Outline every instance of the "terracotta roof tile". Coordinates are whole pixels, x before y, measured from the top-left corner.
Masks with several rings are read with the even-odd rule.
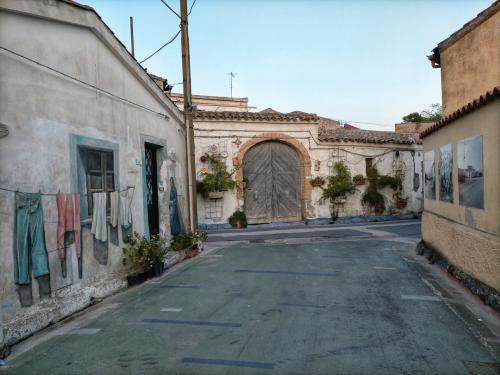
[[[315,114],[299,112],[286,113],[282,113],[274,111],[250,112],[217,111],[194,111],[194,118],[198,120],[231,120],[254,121],[266,121],[289,122],[319,122],[319,117]]]
[[[441,128],[449,124],[471,112],[500,97],[500,85],[492,90],[486,93],[479,98],[471,102],[442,119],[420,133],[420,138],[424,138],[440,129]]]
[[[384,131],[376,131],[360,129],[344,128],[333,128],[323,126],[319,128],[318,139],[323,142],[348,142],[371,143],[375,143],[380,144],[384,143],[407,144],[412,144],[416,143],[414,139],[411,135]]]

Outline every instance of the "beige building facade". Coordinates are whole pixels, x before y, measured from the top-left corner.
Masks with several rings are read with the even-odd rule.
[[[445,117],[421,133],[424,150],[425,197],[422,225],[422,238],[426,245],[435,250],[455,267],[498,292],[500,288],[500,147],[500,88],[500,48],[499,39],[500,25],[499,2],[497,1],[445,41],[438,44],[431,59],[435,68],[437,64],[441,69],[443,98]]]
[[[491,6],[483,11],[444,41],[440,42],[429,57],[434,67],[441,67],[442,102],[443,116],[448,116],[466,104],[478,98],[494,87],[500,86],[500,49],[499,45],[500,35],[500,1],[495,1]]]

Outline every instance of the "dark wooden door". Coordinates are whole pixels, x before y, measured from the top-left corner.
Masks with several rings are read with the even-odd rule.
[[[148,214],[148,222],[150,235],[159,235],[159,218],[158,195],[158,187],[157,164],[157,157],[156,157],[158,146],[147,143],[145,145],[145,158],[146,186],[147,190],[146,195]]]
[[[245,185],[245,211],[249,223],[261,223],[277,221],[297,221],[301,219],[300,194],[300,169],[299,156],[293,148],[283,143],[277,142],[263,142],[251,148],[245,155],[243,162],[243,170]]]

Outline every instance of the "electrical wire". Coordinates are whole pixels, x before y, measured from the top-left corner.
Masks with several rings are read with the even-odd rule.
[[[192,4],[191,5],[191,6],[187,15],[189,16],[190,15],[197,0],[194,0]]]
[[[166,3],[166,1],[162,0],[160,0],[167,8],[179,18],[181,18],[181,17],[171,6]]]
[[[142,64],[143,63],[152,57],[159,52],[165,47],[173,42],[181,32],[181,30],[179,30],[173,37],[158,49],[150,55],[143,60],[138,63]]]
[[[24,59],[51,71],[84,85],[92,88],[98,91],[137,107],[160,116],[168,119],[169,117],[168,115],[158,112],[142,105],[116,95],[110,92],[72,76],[56,69],[46,65],[40,62],[18,53],[2,46],[0,46],[0,49],[4,50],[14,55]]]

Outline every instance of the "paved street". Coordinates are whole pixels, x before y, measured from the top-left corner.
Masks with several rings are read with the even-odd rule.
[[[204,254],[173,269],[165,276],[105,300],[78,317],[35,336],[17,347],[1,372],[12,374],[305,374],[479,374],[478,369],[496,373],[492,364],[500,358],[499,339],[483,322],[498,328],[498,317],[465,293],[435,266],[427,264],[424,258],[413,255],[420,227],[417,221],[373,225],[273,228],[215,233]],[[254,243],[250,237],[260,236],[264,243]]]

